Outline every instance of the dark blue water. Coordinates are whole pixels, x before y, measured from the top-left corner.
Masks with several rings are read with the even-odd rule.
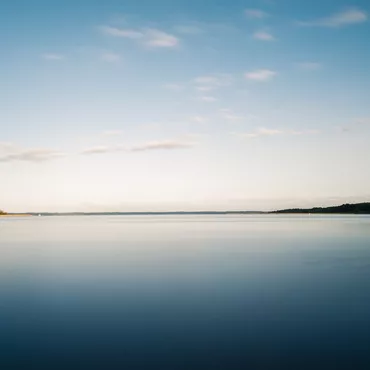
[[[0,218],[0,369],[8,370],[17,369],[172,369],[370,369],[370,216],[260,216],[112,217],[43,217],[18,219]]]

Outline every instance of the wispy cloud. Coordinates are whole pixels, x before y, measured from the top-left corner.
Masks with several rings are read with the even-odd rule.
[[[135,30],[136,29],[123,29],[115,27],[105,26],[100,28],[103,33],[110,36],[126,38],[140,42],[143,45],[152,48],[173,48],[179,45],[180,40],[175,36],[166,32],[156,29],[152,28]]]
[[[263,128],[258,128],[258,129],[252,132],[247,133],[243,133],[239,136],[250,139],[250,138],[254,138],[266,136],[286,135],[311,135],[320,133],[320,131],[318,130],[313,129],[295,130],[283,130],[279,129]]]
[[[0,154],[0,162],[11,162],[15,161],[36,162],[41,162],[50,160],[62,157],[64,154],[58,151],[49,149],[21,149],[11,146]]]
[[[44,55],[43,53],[41,57],[46,60],[53,61],[59,61],[65,59],[65,56],[61,54],[49,53],[45,53]]]
[[[353,8],[348,8],[341,11],[333,14],[327,17],[322,18],[314,20],[306,21],[301,21],[297,22],[298,25],[308,27],[322,27],[337,28],[341,27],[355,24],[359,24],[368,21],[368,14],[364,11],[358,8],[352,7]]]
[[[266,31],[258,31],[253,34],[253,38],[257,40],[264,41],[274,41],[276,40],[274,36],[270,33]]]
[[[104,34],[116,37],[120,37],[127,38],[135,40],[140,39],[144,37],[144,33],[143,32],[131,29],[123,29],[114,27],[106,26],[102,26],[100,29]]]
[[[228,121],[230,121],[232,122],[244,120],[247,117],[240,115],[236,114],[233,110],[229,109],[222,109],[220,110],[221,116],[222,118]]]
[[[193,147],[197,143],[193,140],[195,136],[189,135],[185,137],[180,139],[167,140],[159,141],[151,141],[140,145],[130,146],[117,145],[113,146],[96,146],[84,149],[79,153],[82,155],[94,155],[114,153],[121,152],[135,152],[155,150],[166,150],[183,149]]]
[[[267,69],[259,69],[245,74],[246,79],[255,81],[262,82],[268,81],[274,78],[277,74],[275,71]]]
[[[321,63],[315,62],[302,62],[297,64],[299,68],[303,69],[304,70],[310,70],[312,71],[321,69],[322,65]]]
[[[88,148],[83,150],[81,153],[83,155],[104,154],[107,153],[112,152],[112,148],[111,147],[103,146],[96,146],[94,147]]]
[[[189,148],[195,145],[195,143],[182,141],[178,140],[169,140],[167,141],[156,141],[150,142],[130,148],[130,151],[135,152],[141,151],[162,150],[167,150],[184,149]]]
[[[262,10],[258,9],[246,9],[245,11],[245,15],[250,19],[261,19],[265,18],[269,16],[269,14]]]
[[[151,47],[157,48],[171,48],[176,47],[179,43],[179,39],[173,35],[170,34],[156,29],[150,29],[146,31],[146,40],[145,44]]]
[[[104,52],[103,54],[102,52],[101,59],[104,61],[112,63],[116,63],[121,61],[122,59],[120,55],[115,53],[109,52]]]
[[[254,138],[262,136],[271,136],[280,135],[284,133],[282,130],[276,129],[260,128],[253,132],[247,133],[242,134],[241,136],[245,138]]]
[[[216,75],[212,75],[200,76],[194,79],[193,82],[195,84],[195,88],[199,91],[203,92],[210,91],[224,87],[230,86],[232,84],[233,80],[232,76],[228,74],[214,74]]]
[[[127,151],[130,150],[122,145],[108,146],[100,145],[102,146],[95,146],[88,148],[85,149],[80,152],[81,155],[85,155],[104,154],[110,153],[123,151]]]

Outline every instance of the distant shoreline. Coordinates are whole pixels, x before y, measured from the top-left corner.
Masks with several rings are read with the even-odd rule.
[[[175,211],[153,212],[59,212],[38,212],[16,213],[10,213],[0,214],[0,217],[18,217],[41,216],[153,216],[190,215],[262,215],[285,214],[344,214],[363,215],[370,214],[370,202],[368,203],[344,204],[339,206],[327,207],[318,207],[306,209],[302,208],[297,208],[272,211]]]
[[[0,214],[0,218],[3,217],[3,218],[18,217],[30,217],[34,215],[30,214],[25,214],[21,213],[23,214]]]

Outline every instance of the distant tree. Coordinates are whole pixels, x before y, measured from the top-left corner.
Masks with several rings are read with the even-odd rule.
[[[0,215],[5,215],[6,213],[0,209]]]
[[[345,204],[338,206],[322,208],[323,207],[317,207],[309,209],[297,209],[299,208],[292,209],[288,209],[275,211],[270,213],[328,213],[351,214],[370,214],[370,202],[366,203],[350,204]]]

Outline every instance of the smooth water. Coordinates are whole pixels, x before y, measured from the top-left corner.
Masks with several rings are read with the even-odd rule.
[[[136,216],[0,218],[0,369],[128,369],[181,369],[370,369],[370,217],[366,216],[229,216]]]

